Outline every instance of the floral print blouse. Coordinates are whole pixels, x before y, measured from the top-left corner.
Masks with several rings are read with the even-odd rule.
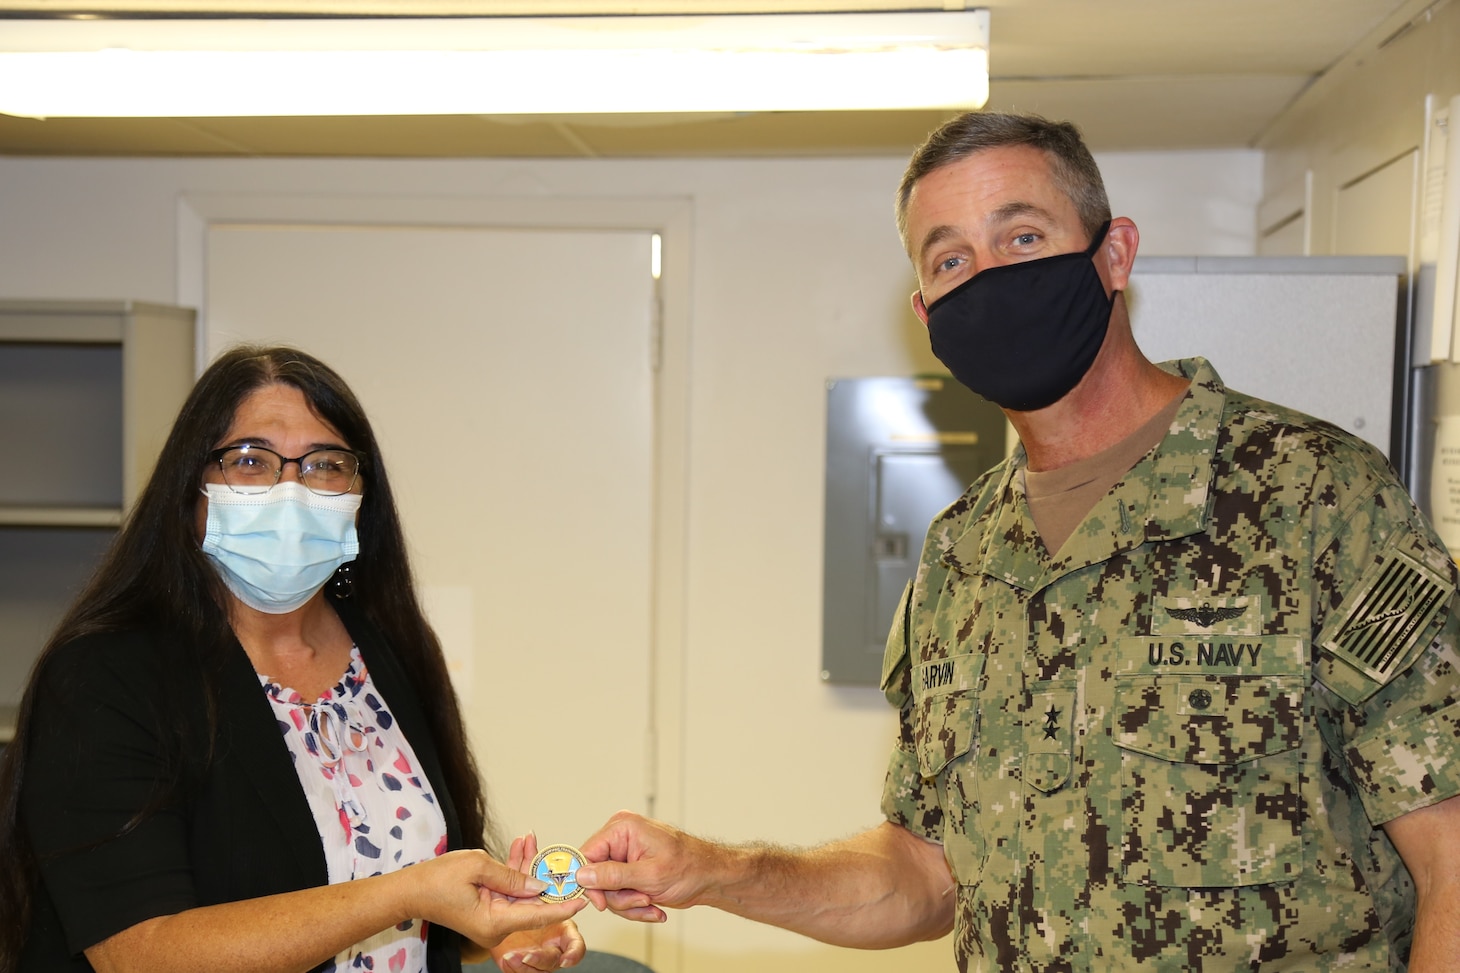
[[[357,646],[352,648],[350,665],[339,683],[312,702],[295,691],[260,676],[320,832],[331,884],[386,873],[445,853],[447,842],[444,817],[411,748],[374,685]],[[369,970],[381,973],[423,973],[426,968],[426,921],[409,919],[343,951],[324,969],[338,971]]]

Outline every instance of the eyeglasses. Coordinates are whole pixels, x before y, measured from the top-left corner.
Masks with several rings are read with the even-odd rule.
[[[254,445],[221,447],[208,454],[209,463],[218,463],[225,483],[232,492],[250,494],[267,492],[277,483],[285,466],[291,463],[299,465],[301,483],[313,493],[325,496],[335,496],[348,493],[355,484],[361,463],[361,454],[341,449],[318,449],[295,458],[287,458],[272,450]]]

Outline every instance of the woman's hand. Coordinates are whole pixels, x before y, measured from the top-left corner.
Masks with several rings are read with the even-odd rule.
[[[569,920],[541,929],[525,931],[512,934],[491,949],[492,959],[504,973],[538,973],[576,965],[585,954],[586,945],[575,923]],[[513,840],[509,854],[507,866],[528,874],[538,849],[535,833],[530,833]]]
[[[139,922],[84,950],[87,960],[100,973],[192,973],[200,956],[211,956],[210,969],[220,973],[255,973],[262,970],[309,969],[381,930],[414,917],[440,924],[485,947],[495,946],[513,933],[564,924],[587,902],[546,903],[537,896],[547,886],[478,850],[461,850],[382,875],[297,891],[192,909]],[[575,953],[574,940],[581,944],[575,928],[548,935],[564,962]]]
[[[542,973],[576,965],[586,953],[586,946],[582,936],[572,919],[542,929],[513,933],[490,950],[493,961],[505,973]]]
[[[410,913],[454,930],[481,946],[493,947],[513,933],[565,923],[587,903],[584,899],[552,904],[537,898],[545,886],[521,871],[492,859],[485,851],[461,849],[402,870],[399,875],[414,878]]]

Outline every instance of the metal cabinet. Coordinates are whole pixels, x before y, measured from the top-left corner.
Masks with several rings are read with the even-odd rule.
[[[125,301],[9,301],[0,301],[0,743],[13,733],[13,715],[35,657],[65,608],[90,575],[147,478],[195,374],[195,311],[178,307]]]

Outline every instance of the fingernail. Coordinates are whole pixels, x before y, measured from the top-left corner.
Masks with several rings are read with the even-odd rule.
[[[535,878],[529,876],[524,879],[524,889],[532,894],[539,894],[548,888],[547,884]]]
[[[575,880],[580,886],[587,887],[593,887],[596,880],[596,873],[592,867],[584,865],[580,867],[575,874]]]

